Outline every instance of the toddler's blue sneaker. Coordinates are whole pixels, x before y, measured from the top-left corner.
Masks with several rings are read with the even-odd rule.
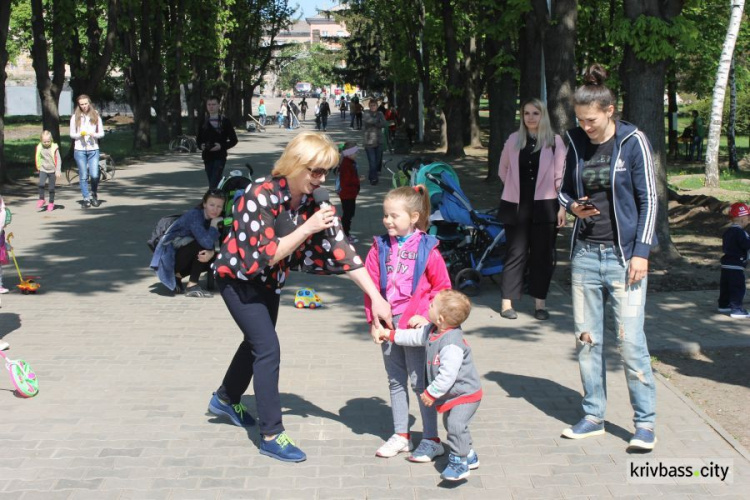
[[[234,425],[242,427],[248,427],[255,424],[254,418],[248,413],[245,405],[241,403],[235,404],[231,404],[220,399],[216,393],[213,393],[213,396],[209,404],[208,411],[212,414],[218,416],[225,416],[229,418]]]
[[[593,436],[604,434],[604,426],[603,422],[598,424],[590,420],[583,418],[574,426],[566,429],[562,432],[562,436],[571,439],[581,439]]]
[[[634,435],[629,443],[628,450],[631,451],[649,451],[653,450],[657,441],[654,430],[642,427],[636,427]]]
[[[261,437],[259,450],[261,454],[274,458],[281,461],[290,462],[301,462],[306,460],[306,454],[296,446],[294,442],[282,431],[274,440],[266,440],[262,435]]]
[[[467,459],[466,457],[460,457],[451,453],[450,452],[448,464],[440,476],[443,480],[452,481],[458,481],[469,476],[470,472]]]
[[[478,457],[478,456],[474,450],[472,449],[469,453],[467,457],[467,460],[468,466],[470,470],[474,470],[479,468],[480,464]]]

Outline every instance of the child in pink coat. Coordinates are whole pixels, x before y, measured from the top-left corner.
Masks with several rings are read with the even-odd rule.
[[[417,322],[426,321],[429,304],[439,291],[452,288],[444,260],[437,249],[437,239],[425,233],[430,212],[429,193],[422,185],[415,187],[402,187],[389,191],[384,201],[384,224],[388,233],[375,238],[365,264],[369,274],[391,306],[396,328],[408,328]],[[420,347],[399,346],[391,342],[381,343],[385,367],[389,381],[390,395],[395,433],[376,451],[376,456],[388,458],[413,449],[409,432],[409,405],[408,382],[416,395],[424,427],[421,442],[408,458],[412,462],[428,463],[445,452],[438,436],[436,409],[425,406],[419,396],[425,389],[425,350]],[[370,302],[366,296],[365,305],[368,322],[372,322]],[[373,325],[373,340],[380,343],[377,325]]]

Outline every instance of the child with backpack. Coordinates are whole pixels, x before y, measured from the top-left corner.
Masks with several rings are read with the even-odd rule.
[[[342,159],[339,167],[339,171],[336,184],[336,190],[341,201],[342,211],[342,224],[343,230],[350,243],[357,243],[358,239],[350,234],[352,220],[354,216],[356,207],[356,199],[361,187],[355,159],[359,149],[354,142],[348,141],[342,145]]]
[[[402,187],[391,190],[386,196],[383,205],[386,234],[375,238],[365,264],[367,270],[374,283],[378,285],[381,294],[391,305],[394,326],[403,329],[414,326],[414,321],[426,320],[429,305],[439,291],[452,288],[444,260],[437,248],[438,242],[436,238],[426,233],[430,211],[429,193],[423,184],[415,187]],[[376,456],[386,458],[393,457],[400,453],[413,451],[409,431],[409,396],[406,386],[410,385],[417,399],[424,428],[421,442],[408,458],[411,462],[426,463],[445,453],[438,436],[436,408],[426,406],[420,398],[425,389],[425,348],[411,347],[380,341],[380,325],[373,324],[371,334],[374,341],[381,344],[384,362],[389,384],[394,433],[376,452]],[[368,322],[373,323],[370,301],[366,296],[365,307]]]
[[[49,180],[49,203],[46,204],[46,210],[50,211],[54,210],[55,186],[56,179],[59,179],[61,175],[61,157],[59,151],[59,146],[53,142],[53,138],[51,132],[44,130],[41,135],[40,142],[36,147],[35,156],[35,162],[36,168],[39,174],[37,209],[42,209],[45,205],[44,186]]]

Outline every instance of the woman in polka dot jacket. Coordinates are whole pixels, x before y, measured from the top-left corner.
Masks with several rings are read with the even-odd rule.
[[[307,456],[284,434],[278,385],[279,381],[280,348],[275,326],[278,313],[280,292],[291,269],[322,274],[346,274],[373,300],[373,310],[375,317],[391,325],[390,307],[368,275],[362,260],[348,242],[332,207],[318,207],[311,194],[323,183],[330,170],[339,163],[338,149],[327,136],[314,132],[304,132],[296,136],[288,145],[275,165],[270,177],[253,182],[233,206],[233,222],[214,264],[219,290],[232,316],[242,331],[243,338],[220,386],[208,405],[211,413],[228,417],[238,426],[252,425],[254,421],[240,400],[252,380],[258,409],[261,453],[283,461],[298,462],[305,460]]]

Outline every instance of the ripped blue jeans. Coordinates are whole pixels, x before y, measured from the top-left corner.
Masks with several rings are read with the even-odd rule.
[[[621,262],[616,247],[577,241],[575,245],[572,262],[572,292],[577,352],[584,393],[582,405],[586,418],[596,422],[603,422],[607,403],[604,323],[606,303],[611,300],[618,348],[624,366],[630,401],[634,411],[634,426],[654,429],[655,413],[655,385],[644,327],[647,278],[632,286],[626,286],[628,267]],[[584,332],[590,334],[591,342],[584,342],[579,339]]]

